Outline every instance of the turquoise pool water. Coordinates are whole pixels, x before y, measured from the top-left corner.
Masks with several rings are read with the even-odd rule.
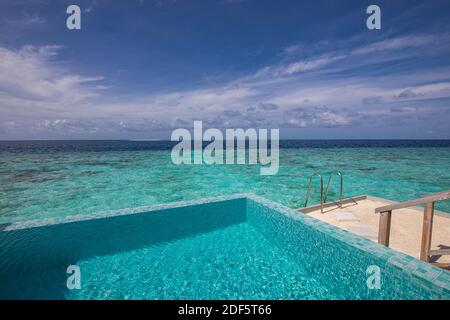
[[[371,242],[259,198],[241,196],[184,205],[171,205],[145,209],[134,213],[124,211],[43,223],[20,223],[6,226],[0,234],[0,298],[5,299],[395,299],[450,299],[450,275],[444,271]],[[81,289],[69,290],[66,285],[68,265],[77,264],[81,272]],[[367,268],[374,265],[381,269],[381,290],[370,290],[367,286]]]
[[[179,201],[244,192],[253,193],[292,207],[302,206],[310,173],[319,172],[325,175],[334,170],[340,170],[344,175],[344,191],[346,196],[364,194],[369,194],[394,200],[408,200],[426,194],[450,189],[450,141],[433,142],[421,141],[390,142],[386,141],[353,141],[281,142],[279,174],[272,176],[260,176],[258,166],[232,165],[210,166],[176,166],[171,162],[169,145],[163,143],[117,142],[0,142],[0,223],[67,216]],[[450,212],[450,201],[437,203],[437,209]],[[335,183],[330,193],[330,199],[337,196]],[[318,201],[318,192],[314,192],[311,204]]]

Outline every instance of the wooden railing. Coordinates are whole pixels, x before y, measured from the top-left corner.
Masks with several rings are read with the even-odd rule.
[[[389,246],[392,210],[395,210],[423,204],[425,205],[424,215],[423,219],[422,238],[420,255],[420,259],[424,261],[429,262],[430,255],[438,254],[441,255],[445,255],[450,254],[450,250],[446,249],[430,251],[431,245],[434,210],[434,205],[436,201],[446,200],[450,198],[450,190],[445,191],[429,195],[413,200],[380,207],[375,209],[375,213],[380,213],[378,243]],[[447,265],[442,267],[448,267]]]

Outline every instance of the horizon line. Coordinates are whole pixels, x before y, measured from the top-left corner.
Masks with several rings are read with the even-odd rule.
[[[290,138],[280,138],[279,141],[450,141],[450,138],[390,138],[312,138],[308,139]],[[4,140],[0,139],[0,142],[26,142],[63,141],[115,141],[138,142],[174,142],[176,143],[181,141],[176,140],[176,141],[165,139],[24,139]],[[195,141],[194,139],[190,139],[191,141]],[[226,142],[226,139],[221,140]],[[210,141],[203,141],[206,142],[212,142]]]

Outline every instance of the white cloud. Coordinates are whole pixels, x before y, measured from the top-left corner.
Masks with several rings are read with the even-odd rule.
[[[354,68],[356,59],[359,66],[365,66],[378,60],[366,60],[367,55],[380,51],[426,46],[429,37],[402,37],[378,42],[374,44],[353,49],[311,55],[308,59],[293,59],[264,67],[254,74],[212,87],[208,86],[150,95],[141,95],[129,97],[116,94],[102,95],[112,87],[98,82],[104,78],[95,76],[82,76],[60,68],[54,63],[61,49],[56,46],[35,47],[27,46],[17,50],[0,48],[0,111],[3,121],[0,125],[3,132],[10,130],[35,130],[43,132],[64,132],[96,134],[101,132],[132,133],[153,130],[168,130],[180,127],[189,127],[194,119],[204,120],[208,126],[278,127],[301,128],[346,126],[352,124],[365,124],[367,119],[382,120],[386,117],[400,116],[399,113],[426,114],[433,112],[433,108],[419,108],[420,101],[441,98],[450,98],[449,68],[429,69],[406,74],[386,73],[351,76],[345,74]],[[330,74],[321,73],[325,68]],[[290,49],[293,53],[297,48]]]
[[[254,76],[255,78],[268,77],[266,76],[275,77],[280,77],[289,76],[298,73],[316,70],[331,63],[346,57],[342,55],[324,55],[316,58],[306,59],[299,60],[285,65],[273,66],[267,66],[257,71]]]
[[[337,57],[329,58],[331,57],[323,57],[316,59],[312,60],[300,61],[293,63],[289,64],[286,68],[283,73],[289,75],[294,73],[313,70],[318,68],[338,59]]]
[[[307,126],[306,121],[298,118],[291,118],[287,120],[287,124],[294,127],[303,128]]]
[[[0,46],[0,93],[3,103],[7,100],[25,104],[33,102],[40,104],[50,103],[69,104],[79,103],[85,99],[91,97],[98,95],[95,89],[91,87],[85,87],[84,84],[91,82],[95,82],[103,79],[103,77],[86,77],[74,74],[67,73],[57,68],[51,63],[51,59],[58,55],[59,46],[47,46],[41,47],[25,46],[17,50],[11,50]],[[0,110],[3,106],[4,105],[0,105]]]
[[[439,34],[437,35],[415,35],[391,38],[379,41],[366,45],[362,45],[353,49],[347,50],[343,49],[329,52],[307,58],[300,59],[294,62],[282,63],[278,65],[270,66],[266,66],[260,69],[254,74],[254,78],[272,77],[273,78],[290,76],[295,74],[318,70],[327,67],[332,67],[333,62],[358,58],[367,58],[367,55],[372,54],[399,51],[402,57],[409,55],[417,55],[414,49],[425,48],[433,44],[435,52],[439,49],[449,51],[450,47],[447,44],[450,34]],[[291,56],[306,50],[304,45],[291,45],[284,49],[283,53]],[[389,58],[382,56],[375,56],[375,60],[369,60],[376,63],[377,58],[381,61]]]
[[[175,105],[196,106],[211,107],[229,104],[233,104],[254,94],[251,89],[243,87],[224,86],[226,87],[211,88],[207,89],[193,90],[181,92],[176,92],[159,96],[156,101],[165,105]]]
[[[352,54],[366,54],[375,52],[393,50],[397,50],[409,48],[417,48],[427,46],[432,43],[436,43],[438,37],[429,35],[415,35],[411,36],[398,37],[394,38],[376,42],[365,46],[360,47],[352,51]]]
[[[314,123],[317,123],[323,126],[328,127],[341,126],[348,125],[351,123],[350,119],[343,115],[338,114],[331,112],[322,112],[317,114],[315,118],[313,120]]]

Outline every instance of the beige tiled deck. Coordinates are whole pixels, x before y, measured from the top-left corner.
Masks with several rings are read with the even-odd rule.
[[[367,198],[344,204],[341,210],[336,205],[324,208],[324,213],[320,213],[320,208],[316,208],[312,207],[310,210],[302,208],[298,210],[310,216],[351,232],[352,226],[363,227],[367,227],[378,233],[379,214],[375,214],[375,208],[391,204],[394,202],[369,196]],[[423,209],[415,207],[393,211],[392,215],[390,239],[390,248],[397,250],[414,257],[419,258],[422,233],[423,213]],[[434,218],[431,250],[439,249],[450,248],[450,215],[440,212],[436,212]],[[334,214],[337,212],[351,212],[360,221],[338,221]],[[450,263],[450,256],[433,257],[432,261],[443,263]],[[368,238],[376,242],[378,237],[373,236]]]

